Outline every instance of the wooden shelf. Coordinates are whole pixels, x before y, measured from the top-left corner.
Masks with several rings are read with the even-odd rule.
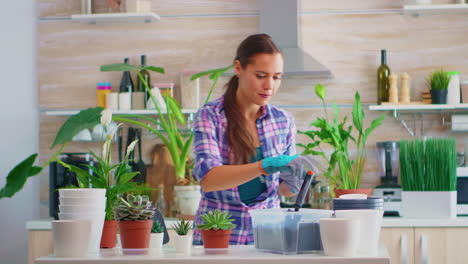
[[[406,14],[413,15],[428,14],[432,13],[451,12],[468,12],[468,4],[443,4],[439,5],[433,4],[435,5],[405,5],[403,8],[403,12]]]
[[[369,106],[369,110],[378,111],[402,111],[409,110],[407,111],[428,110],[449,110],[464,109],[468,109],[468,104],[449,105],[447,104],[412,104],[404,105],[406,104],[403,104],[399,105],[371,105]]]
[[[53,116],[69,116],[77,114],[78,112],[82,110],[83,109],[46,109],[40,111],[46,114],[46,115]],[[147,115],[157,115],[157,111],[155,110],[114,110],[111,114],[118,115],[130,114]],[[182,109],[182,113],[185,114],[193,114],[197,112],[197,109]]]
[[[74,21],[92,24],[95,24],[99,22],[143,22],[147,23],[157,21],[161,19],[157,14],[149,12],[150,13],[108,13],[86,14],[81,14],[71,15],[71,20]]]
[[[459,176],[468,176],[468,167],[457,167],[457,171],[456,175]]]

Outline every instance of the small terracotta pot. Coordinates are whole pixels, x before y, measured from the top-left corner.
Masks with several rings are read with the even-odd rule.
[[[119,226],[121,239],[122,248],[149,248],[151,229],[153,222],[152,220],[146,220],[142,221],[123,221],[119,222]]]
[[[204,248],[228,248],[229,244],[229,240],[232,229],[228,229],[230,230],[201,230]]]
[[[340,189],[336,189],[334,190],[335,194],[335,198],[339,198],[341,195],[350,194],[366,194],[368,198],[369,197],[372,195],[372,189],[356,189],[348,190]]]
[[[118,225],[116,220],[105,220],[103,228],[102,236],[101,237],[100,248],[113,248],[116,246],[117,230],[117,225]]]

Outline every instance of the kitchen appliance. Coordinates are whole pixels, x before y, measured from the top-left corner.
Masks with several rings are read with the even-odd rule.
[[[467,216],[468,214],[468,167],[458,167],[457,170],[457,215],[460,216]]]
[[[376,187],[373,192],[373,196],[383,198],[384,202],[383,206],[384,210],[384,216],[401,216],[401,187],[398,183],[399,172],[400,168],[399,163],[399,142],[395,141],[386,141],[384,142],[377,142],[377,154],[378,172],[382,183]]]
[[[59,204],[59,194],[58,189],[65,187],[73,186],[77,186],[78,184],[75,173],[70,171],[61,165],[57,162],[52,162],[49,166],[49,215],[55,219],[58,220]],[[59,159],[67,164],[76,166],[82,169],[89,170],[89,174],[93,172],[85,165],[89,165],[93,166],[94,162],[91,153],[63,153],[59,155]]]

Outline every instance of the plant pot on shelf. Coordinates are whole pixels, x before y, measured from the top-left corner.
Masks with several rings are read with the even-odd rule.
[[[163,245],[164,233],[151,233],[150,244],[150,248],[162,248]]]
[[[233,229],[230,229],[226,230],[201,230],[204,248],[228,248],[229,246],[229,241],[232,230]]]
[[[457,191],[402,191],[402,215],[406,218],[455,218],[457,214],[456,206],[457,206]]]
[[[195,215],[198,209],[201,197],[200,189],[200,185],[175,185],[174,188],[176,202],[179,208],[181,215],[190,216]]]
[[[431,89],[432,104],[446,104],[448,91],[447,89]]]
[[[366,194],[368,198],[369,197],[372,195],[372,189],[348,189],[350,190],[344,189],[336,189],[334,190],[335,194],[335,197],[338,198],[342,195],[349,194]]]
[[[113,248],[116,246],[117,232],[117,228],[118,224],[116,220],[105,220],[100,244],[100,248]]]
[[[176,235],[175,239],[175,243],[176,253],[180,253],[187,254],[191,252],[192,242],[192,235]]]
[[[153,221],[151,220],[144,220],[140,221],[120,221],[119,224],[120,233],[122,248],[149,248],[150,240],[151,229]]]

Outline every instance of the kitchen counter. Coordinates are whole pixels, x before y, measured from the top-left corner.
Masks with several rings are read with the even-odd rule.
[[[264,264],[284,263],[293,264],[299,263],[310,264],[318,263],[327,264],[389,264],[390,260],[385,247],[381,245],[378,256],[372,257],[357,256],[355,257],[328,257],[321,254],[310,254],[284,255],[258,251],[252,246],[231,246],[223,252],[218,249],[207,251],[201,246],[194,246],[190,254],[186,254],[175,253],[175,248],[171,247],[166,247],[162,250],[152,249],[145,255],[126,255],[122,254],[122,249],[102,249],[99,253],[81,258],[62,258],[50,256],[37,258],[34,264],[90,264],[94,263],[103,264],[112,264],[116,263],[123,264],[152,264],[156,263],[161,264],[168,263],[172,264],[183,263],[203,264],[208,263],[239,264],[243,263]]]
[[[468,227],[468,217],[459,217],[451,219],[427,219],[423,218],[419,219],[414,218],[394,217],[384,217],[382,224],[382,228],[389,227]],[[45,219],[41,220],[29,221],[26,224],[26,230],[51,230],[51,223],[52,219]],[[166,228],[171,229],[172,224],[174,224],[177,220],[174,218],[165,219]]]

